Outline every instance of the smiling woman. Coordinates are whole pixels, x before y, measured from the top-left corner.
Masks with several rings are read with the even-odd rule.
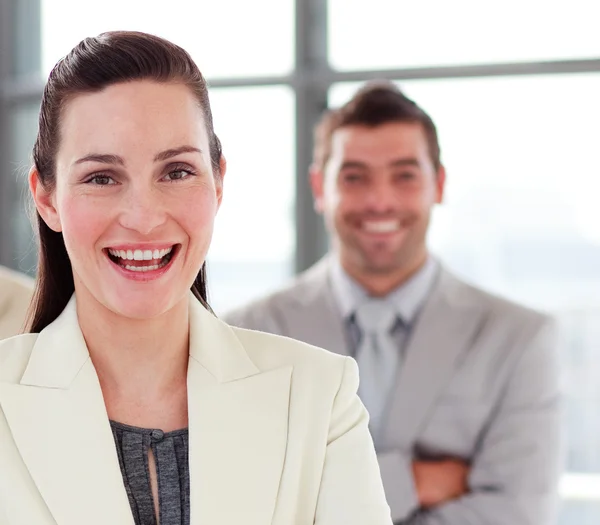
[[[63,525],[117,523],[143,525],[229,525],[233,523],[287,525],[390,525],[391,520],[368,427],[368,414],[357,396],[358,376],[355,361],[288,339],[231,327],[214,316],[207,303],[204,266],[222,196],[226,164],[213,128],[206,82],[186,51],[160,38],[141,33],[115,32],[85,39],[54,67],[45,88],[29,180],[38,215],[39,266],[29,332],[0,343],[0,513],[2,524]]]
[[[219,148],[214,148],[215,161],[209,157],[211,131],[207,131],[201,107],[193,92],[183,83],[137,79],[107,86],[100,91],[79,94],[68,103],[61,113],[61,133],[63,138],[56,151],[56,175],[34,167],[31,171],[30,179],[40,216],[50,229],[62,234],[73,272],[74,286],[81,304],[83,294],[91,300],[80,305],[133,318],[156,317],[174,307],[197,280],[197,295],[201,301],[206,301],[203,273],[196,270],[203,266],[212,234],[214,217],[221,201],[224,166]],[[132,252],[135,264],[123,265],[110,256],[110,250]],[[43,312],[43,295],[54,291],[44,288],[51,279],[40,282],[38,312]],[[170,250],[167,257],[146,260],[145,253],[151,254],[156,250]],[[48,162],[43,157],[48,153],[35,146],[40,167]],[[155,280],[152,287],[139,285]],[[41,329],[34,322],[32,332]],[[42,255],[42,266],[48,260]]]

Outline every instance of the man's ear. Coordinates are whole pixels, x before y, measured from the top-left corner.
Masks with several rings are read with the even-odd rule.
[[[62,228],[59,215],[56,209],[55,202],[55,193],[47,190],[42,184],[39,173],[35,166],[30,169],[28,178],[30,190],[38,212],[44,221],[53,231],[58,232],[62,231]]]
[[[442,164],[437,171],[436,180],[436,203],[441,204],[443,201],[445,191],[446,177],[446,172],[445,168]]]
[[[313,195],[314,208],[316,212],[322,214],[324,209],[324,176],[323,169],[314,164],[312,164],[309,170],[309,180]]]

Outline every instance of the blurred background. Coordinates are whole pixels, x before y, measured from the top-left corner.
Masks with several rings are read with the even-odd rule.
[[[26,176],[44,81],[55,62],[84,37],[115,29],[143,30],[165,37],[188,49],[210,82],[215,125],[228,160],[225,194],[209,258],[210,300],[218,313],[274,289],[318,259],[327,248],[321,220],[314,214],[306,176],[311,157],[313,124],[326,106],[344,104],[361,82],[374,78],[393,79],[431,115],[438,128],[448,179],[446,203],[435,212],[430,239],[432,250],[457,274],[492,291],[557,315],[563,328],[563,385],[566,398],[567,469],[561,484],[562,506],[560,525],[597,525],[600,521],[600,111],[600,1],[591,0],[507,0],[492,2],[476,0],[189,0],[152,1],[0,0],[0,264],[34,275],[36,256],[27,210]]]

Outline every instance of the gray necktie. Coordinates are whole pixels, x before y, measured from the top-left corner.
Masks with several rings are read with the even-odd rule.
[[[370,427],[375,443],[379,442],[384,413],[390,391],[393,386],[400,357],[400,350],[391,333],[398,319],[396,312],[387,301],[379,299],[370,299],[358,307],[355,313],[355,320],[361,332],[361,339],[357,352],[356,359],[359,367],[360,379],[359,394],[370,415]]]

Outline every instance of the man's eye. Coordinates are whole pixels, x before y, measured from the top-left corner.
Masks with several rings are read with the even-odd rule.
[[[360,182],[363,178],[361,175],[357,174],[348,174],[344,176],[344,181],[351,183]]]
[[[415,174],[411,172],[403,172],[396,174],[396,178],[400,180],[412,180],[416,178]]]

